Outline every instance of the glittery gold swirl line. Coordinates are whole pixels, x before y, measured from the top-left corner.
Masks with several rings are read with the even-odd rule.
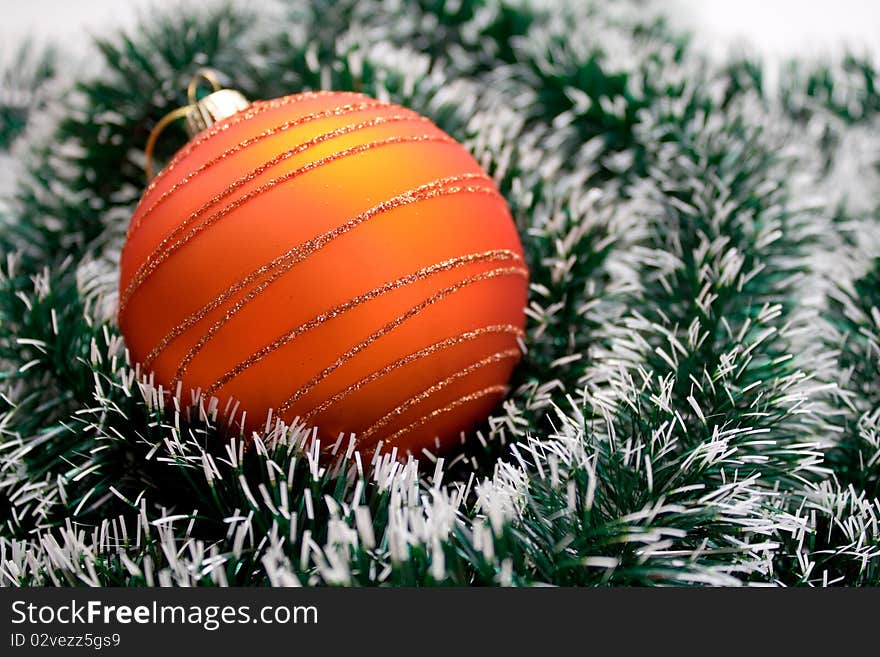
[[[328,398],[315,408],[307,413],[301,420],[307,424],[311,419],[319,415],[349,395],[399,368],[453,346],[459,345],[486,335],[499,334],[509,334],[524,337],[524,331],[516,325],[492,325],[483,327],[450,337],[398,359],[352,384]],[[291,404],[296,401],[293,394],[281,408],[280,412],[286,412]]]
[[[294,120],[289,120],[269,128],[254,136],[250,137],[227,149],[220,154],[208,160],[187,174],[163,193],[143,214],[136,215],[136,220],[130,223],[127,234],[128,238],[162,203],[198,176],[225,159],[271,137],[305,124],[327,118],[335,118],[375,108],[388,107],[387,103],[372,100],[356,104],[351,103],[307,114]]]
[[[503,394],[506,389],[506,385],[494,385],[461,397],[457,399],[449,404],[439,408],[423,416],[418,420],[399,430],[387,438],[387,444],[392,445],[402,436],[418,428],[443,414],[450,412],[456,408],[470,402],[475,401],[492,394]],[[362,438],[358,438],[357,442],[361,442]]]
[[[338,92],[328,91],[319,91],[315,92],[307,92],[268,101],[255,101],[244,111],[234,115],[225,121],[217,123],[207,130],[203,131],[189,142],[174,155],[169,163],[165,165],[149,183],[142,198],[146,197],[146,193],[150,191],[187,156],[200,145],[217,135],[240,123],[245,122],[269,110],[290,105],[294,105],[300,102],[333,95],[338,95]],[[353,97],[368,98],[363,94],[352,92],[346,92],[345,94]]]
[[[363,432],[359,434],[358,440],[366,440],[390,422],[421,402],[460,379],[465,377],[480,369],[489,365],[520,356],[521,352],[518,348],[514,348],[494,353],[466,367],[439,381],[391,410],[374,423]]]
[[[233,201],[190,230],[188,234],[169,245],[186,227],[213,205],[239,187],[263,173],[273,166],[320,143],[348,133],[386,123],[397,121],[428,121],[419,117],[400,115],[378,118],[323,134],[271,160],[240,179],[191,215],[167,235],[140,266],[120,299],[119,312],[120,317],[134,293],[143,283],[165,260],[211,225],[234,210],[278,185],[325,165],[376,148],[403,143],[436,142],[455,143],[451,138],[443,134],[428,134],[394,137],[356,146],[337,152],[270,180]]]
[[[210,396],[234,378],[281,347],[292,341],[303,333],[355,307],[400,287],[423,280],[439,272],[452,270],[467,264],[492,260],[522,260],[517,254],[511,251],[500,250],[451,259],[418,271],[363,294],[320,314],[313,319],[293,329],[238,364],[217,380],[206,391],[206,395]],[[426,300],[418,304],[373,334],[366,340],[339,359],[340,365],[343,358],[350,357],[358,351],[444,296],[451,294],[475,282],[505,275],[519,275],[527,278],[528,272],[524,267],[505,267],[480,272],[442,290]]]
[[[279,413],[286,413],[293,404],[318,384],[331,373],[378,339],[420,312],[425,308],[464,287],[478,281],[493,277],[498,274],[483,277],[484,272],[465,279],[456,284],[441,290],[431,297],[410,309],[402,315],[396,318],[341,355],[332,363],[300,388],[279,407]],[[528,277],[527,269],[513,267],[501,272],[511,274],[515,273]],[[516,260],[521,262],[521,258],[514,253]],[[502,270],[490,270],[497,273]]]
[[[364,222],[380,214],[409,204],[436,197],[461,193],[474,193],[497,194],[494,187],[486,188],[469,186],[442,188],[446,185],[473,179],[492,183],[484,174],[472,173],[442,178],[405,192],[376,205],[347,222],[310,240],[296,246],[269,262],[263,265],[229,287],[197,311],[191,314],[162,338],[143,361],[142,366],[147,370],[170,343],[236,294],[267,273],[272,272],[270,276],[227,311],[226,315],[212,326],[204,336],[209,339],[242,308],[290,269],[337,238]]]
[[[362,122],[341,127],[319,135],[277,155],[243,175],[192,213],[164,237],[140,266],[120,299],[119,315],[122,315],[128,302],[135,291],[162,261],[204,229],[208,225],[271,188],[317,166],[355,153],[349,149],[314,162],[266,183],[237,199],[208,218],[205,223],[197,227],[181,240],[173,242],[186,228],[208,210],[241,187],[283,162],[306,151],[315,146],[350,133],[388,123],[408,121],[430,123],[429,119],[410,113],[406,114],[378,117]],[[450,141],[444,134],[442,139],[436,141]],[[168,251],[162,251],[169,246]]]

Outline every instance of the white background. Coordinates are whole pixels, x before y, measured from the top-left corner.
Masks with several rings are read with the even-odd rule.
[[[714,54],[724,55],[732,49],[759,53],[777,62],[781,57],[799,55],[826,56],[841,52],[844,43],[858,52],[871,53],[875,58],[880,50],[880,0],[667,0],[659,3],[680,25],[694,30],[699,44]],[[35,35],[41,40],[60,39],[71,49],[86,46],[90,34],[100,34],[115,25],[132,24],[139,13],[155,7],[173,7],[181,5],[205,5],[207,0],[1,0],[0,44],[10,44],[28,34]],[[259,0],[251,0],[250,5],[255,7]],[[0,53],[6,48],[0,45]]]

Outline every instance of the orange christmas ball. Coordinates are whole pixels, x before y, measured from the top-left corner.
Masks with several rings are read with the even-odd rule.
[[[355,93],[302,93],[258,103],[207,128],[190,141],[149,185],[133,217],[121,260],[119,322],[132,359],[169,391],[196,389],[219,400],[221,410],[232,399],[250,430],[264,425],[269,411],[289,422],[298,419],[318,428],[322,445],[335,442],[341,432],[357,434],[359,447],[368,450],[381,441],[403,454],[447,448],[499,403],[520,352],[528,279],[520,241],[503,197],[466,149],[416,112]]]

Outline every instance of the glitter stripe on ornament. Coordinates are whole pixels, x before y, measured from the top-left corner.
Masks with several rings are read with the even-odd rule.
[[[245,110],[236,114],[224,121],[215,124],[208,129],[199,133],[174,155],[169,163],[165,165],[149,183],[141,200],[146,198],[147,194],[155,188],[157,184],[197,147],[221,133],[240,123],[243,123],[270,110],[324,97],[337,95],[337,92],[329,91],[318,91],[316,92],[305,92],[267,101],[255,101]],[[363,94],[353,92],[348,92],[352,97],[368,98]]]
[[[411,308],[373,333],[361,342],[345,352],[321,372],[291,395],[279,408],[280,413],[288,412],[295,401],[305,395],[331,373],[380,338],[413,317],[432,304],[474,283],[502,275],[515,274],[528,278],[528,269],[517,267],[508,267],[475,274],[455,284],[441,290],[422,302]],[[517,256],[516,261],[522,259]]]
[[[514,335],[520,338],[524,337],[524,331],[516,325],[491,325],[472,330],[440,341],[398,359],[380,369],[375,371],[331,396],[304,416],[302,422],[307,423],[313,418],[319,415],[349,395],[363,387],[383,377],[397,369],[451,347],[456,346],[487,335]]]
[[[141,215],[136,215],[136,221],[132,221],[127,232],[127,241],[133,233],[163,202],[198,176],[223,160],[271,137],[308,123],[327,118],[334,118],[348,115],[371,109],[390,107],[388,103],[377,101],[367,101],[359,104],[347,104],[311,113],[293,120],[289,120],[269,128],[257,135],[250,137],[227,149],[188,173],[184,177],[169,188]]]
[[[506,390],[506,385],[494,385],[466,395],[459,398],[449,404],[439,408],[423,416],[416,421],[396,432],[387,438],[387,444],[391,445],[404,435],[418,428],[443,414],[450,412],[456,408],[470,402],[475,401],[492,394],[503,394]],[[357,438],[355,443],[359,443],[361,439]]]
[[[311,320],[292,329],[272,343],[262,348],[240,363],[212,384],[206,391],[206,395],[211,395],[237,375],[305,332],[362,304],[402,287],[425,280],[436,274],[453,270],[466,265],[497,261],[511,261],[522,262],[522,258],[514,252],[506,249],[499,249],[452,258],[421,269],[386,283],[323,312]],[[500,275],[524,272],[527,277],[527,270],[521,267],[509,267],[480,273],[445,289],[441,292],[451,293],[473,282]],[[175,387],[184,374],[191,359],[185,357],[172,380],[171,387]],[[374,338],[372,336],[363,343],[341,356],[336,366],[353,355]],[[189,353],[200,350],[210,338],[204,334]],[[397,319],[406,318],[426,303],[422,302]],[[436,294],[427,301],[433,301]],[[317,376],[312,382],[318,382]],[[332,370],[332,366],[324,372]],[[390,325],[386,325],[381,331]]]
[[[242,308],[288,270],[339,237],[371,218],[399,207],[420,201],[442,196],[464,193],[476,193],[497,194],[493,187],[489,189],[477,187],[454,187],[443,189],[444,185],[471,180],[481,180],[491,184],[491,180],[481,173],[472,173],[438,179],[405,192],[376,205],[345,223],[289,250],[285,253],[260,267],[229,287],[197,311],[191,314],[161,339],[148,355],[142,364],[145,369],[149,368],[167,346],[187,330],[201,321],[211,312],[237,293],[262,276],[281,267],[230,309],[225,316],[209,329],[208,334],[213,334],[227,322]]]
[[[319,135],[293,148],[281,153],[243,175],[188,216],[165,237],[161,241],[139,267],[120,300],[120,316],[136,290],[158,265],[153,262],[160,257],[160,264],[169,254],[162,250],[171,243],[169,249],[172,253],[182,245],[179,241],[170,243],[192,223],[208,210],[241,187],[257,178],[279,164],[306,151],[312,147],[350,133],[388,123],[412,121],[431,123],[427,118],[407,114],[378,117],[355,124],[350,124]],[[216,220],[280,182],[284,182],[298,174],[318,167],[310,167],[315,162],[271,180],[266,184],[251,191],[240,197],[210,217],[202,226]],[[197,225],[183,240],[184,244],[201,231]],[[327,157],[333,158],[353,154],[347,150]],[[325,164],[332,160],[325,158],[316,162]],[[441,141],[449,141],[448,137]]]
[[[394,121],[404,121],[429,120],[400,115],[393,117],[383,117],[323,134],[273,159],[239,180],[188,217],[164,239],[140,266],[120,299],[119,316],[123,314],[132,296],[144,282],[165,260],[211,225],[237,208],[276,186],[327,164],[380,147],[408,143],[435,142],[456,143],[449,137],[442,134],[426,134],[403,137],[393,137],[342,150],[273,179],[238,198],[195,227],[184,237],[168,246],[169,242],[189,224],[213,205],[239,187],[259,176],[267,169],[324,141],[359,130]]]
[[[436,383],[399,405],[383,416],[358,436],[360,440],[366,440],[390,422],[410,409],[458,380],[467,376],[480,369],[489,365],[513,358],[519,357],[521,353],[519,349],[508,349],[490,355],[458,371]]]
[[[504,250],[498,250],[451,259],[413,273],[370,291],[319,315],[308,322],[293,329],[238,364],[214,382],[206,391],[206,396],[210,396],[234,378],[278,349],[287,344],[303,333],[355,307],[393,290],[425,279],[442,271],[449,271],[465,265],[492,260],[522,260],[515,252]],[[415,306],[372,335],[362,343],[344,354],[328,369],[331,370],[360,351],[372,342],[421,311],[423,308],[441,298],[476,282],[504,275],[518,275],[527,278],[528,272],[524,267],[506,267],[480,272],[442,290],[423,302]],[[177,386],[180,377],[175,377],[171,387]]]

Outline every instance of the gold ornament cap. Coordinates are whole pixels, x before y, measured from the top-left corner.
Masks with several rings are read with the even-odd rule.
[[[186,116],[187,130],[191,137],[222,119],[229,117],[247,108],[251,103],[239,92],[232,89],[219,89],[188,107],[189,111]]]
[[[153,177],[153,153],[158,136],[171,123],[182,118],[186,121],[187,134],[192,137],[217,122],[233,115],[249,107],[250,103],[241,93],[233,89],[223,88],[216,73],[210,69],[199,69],[192,78],[187,89],[188,105],[173,110],[160,119],[151,132],[144,149],[145,155],[145,170],[148,183]],[[197,99],[198,84],[203,80],[211,85],[213,92],[203,98]]]

